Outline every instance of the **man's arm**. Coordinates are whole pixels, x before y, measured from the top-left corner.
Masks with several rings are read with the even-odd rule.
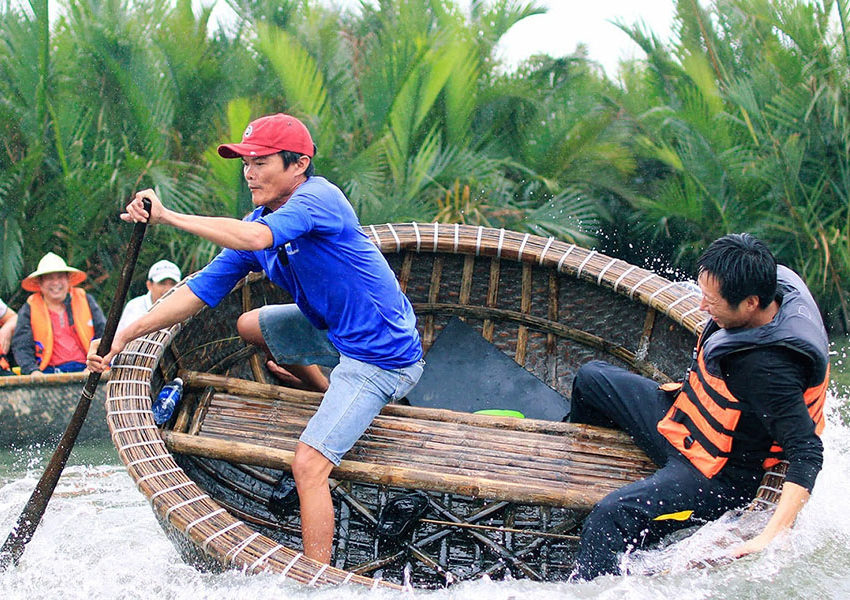
[[[780,500],[774,513],[761,533],[754,538],[732,549],[732,555],[737,558],[755,552],[761,551],[778,535],[788,530],[794,523],[798,514],[810,497],[810,492],[804,487],[794,483],[786,481],[783,485]]]
[[[135,197],[126,207],[126,212],[121,215],[122,220],[129,222],[148,222],[154,224],[166,224],[203,238],[222,247],[238,250],[260,250],[270,247],[274,242],[271,229],[264,224],[223,217],[211,217],[178,213],[164,207],[153,190],[147,189],[137,193]],[[143,198],[151,200],[151,213],[149,217],[143,206]]]
[[[25,375],[31,374],[38,369],[39,363],[35,355],[35,348],[30,318],[30,304],[24,303],[20,310],[19,316],[11,344],[11,349],[16,362],[21,369],[21,373]]]
[[[102,372],[109,368],[112,358],[124,349],[127,344],[132,340],[147,334],[183,321],[193,315],[206,304],[186,285],[182,285],[167,297],[163,299],[149,311],[116,334],[111,349],[105,356],[101,357],[96,354],[100,340],[93,340],[87,358],[87,367],[94,372]]]
[[[782,447],[790,464],[777,508],[762,532],[753,539],[732,549],[732,555],[737,557],[762,550],[774,539],[793,525],[799,512],[808,500],[817,475],[822,465],[822,442],[815,432],[814,422],[808,412],[803,396],[809,376],[810,362],[797,352],[787,348],[774,347],[744,352],[734,360],[738,372],[726,378],[731,392],[740,398],[746,398],[752,409],[752,416],[762,424],[767,435]]]
[[[102,336],[105,327],[106,319],[103,311],[94,297],[90,294],[86,294],[90,309],[92,313],[92,320],[96,338]]]
[[[2,317],[0,317],[0,345],[0,354],[4,355],[8,353],[11,345],[11,341],[17,322],[17,313],[12,309],[7,307]]]

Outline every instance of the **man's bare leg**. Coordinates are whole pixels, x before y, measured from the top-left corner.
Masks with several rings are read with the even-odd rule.
[[[304,553],[308,557],[324,563],[330,563],[334,529],[334,513],[328,478],[333,466],[331,462],[315,449],[299,441],[297,444],[292,469],[300,502],[301,524]]]
[[[329,383],[327,378],[317,365],[279,365],[272,360],[267,360],[266,365],[270,372],[278,378],[282,383],[303,389],[323,392],[327,391]],[[256,309],[242,314],[237,321],[237,330],[239,334],[246,342],[257,346],[264,350],[267,356],[271,359],[271,353],[263,338],[259,323],[259,310]]]

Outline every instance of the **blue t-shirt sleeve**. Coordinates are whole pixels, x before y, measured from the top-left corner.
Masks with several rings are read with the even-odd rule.
[[[239,280],[252,271],[261,271],[262,267],[258,263],[251,252],[228,249],[224,249],[201,271],[187,281],[187,285],[201,300],[211,307],[215,307],[232,289]]]
[[[337,207],[338,199],[326,197],[321,198],[311,193],[306,189],[299,188],[290,200],[280,208],[272,213],[258,219],[257,222],[267,225],[273,233],[273,247],[277,248],[289,241],[296,239],[312,231],[326,235],[339,234],[343,228],[343,219]],[[303,188],[309,184],[302,184]]]

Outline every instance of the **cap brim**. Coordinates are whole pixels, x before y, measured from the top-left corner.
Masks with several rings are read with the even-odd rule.
[[[237,144],[224,144],[217,147],[218,154],[222,157],[228,159],[239,158],[245,156],[268,156],[279,152],[282,150],[259,145],[247,143],[239,143]]]

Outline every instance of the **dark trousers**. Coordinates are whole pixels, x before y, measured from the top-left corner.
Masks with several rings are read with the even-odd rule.
[[[660,390],[654,381],[601,361],[585,364],[579,371],[573,385],[571,422],[618,428],[628,433],[639,447],[661,468],[648,478],[628,485],[610,494],[597,504],[584,522],[574,575],[578,579],[591,579],[602,574],[618,572],[619,554],[657,542],[666,535],[682,528],[716,519],[728,510],[745,505],[756,493],[760,478],[755,475],[745,481],[728,481],[721,473],[711,479],[706,478],[659,433],[656,427],[673,402],[672,396]]]

